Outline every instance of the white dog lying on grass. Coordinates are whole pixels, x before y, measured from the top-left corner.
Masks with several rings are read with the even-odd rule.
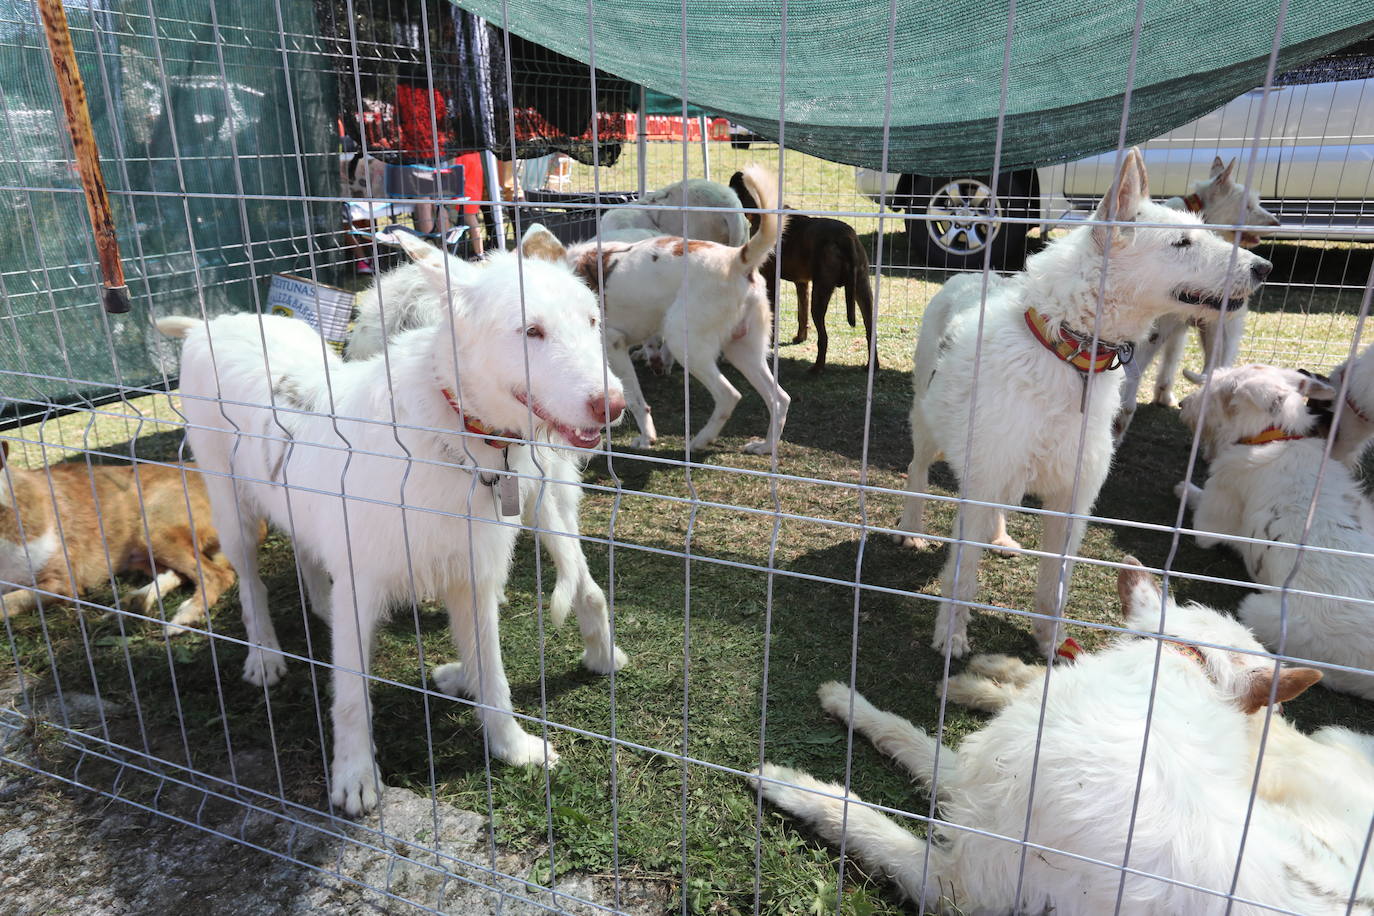
[[[1164,632],[1166,642],[1124,635],[1108,648],[1054,669],[1042,718],[1041,684],[1010,693],[1000,714],[954,750],[938,746],[925,732],[853,694],[853,728],[899,762],[927,789],[936,777],[940,818],[923,841],[837,786],[788,768],[765,764],[758,784],[766,798],[811,825],[829,842],[840,843],[867,869],[890,877],[907,896],[935,912],[1003,916],[1011,912],[1059,916],[1160,916],[1164,914],[1257,916],[1273,907],[1306,914],[1343,915],[1360,878],[1353,913],[1372,913],[1368,888],[1374,865],[1361,857],[1374,813],[1374,740],[1338,727],[1305,736],[1264,706],[1293,698],[1321,676],[1311,669],[1285,669],[1280,676],[1243,625],[1202,606],[1166,603],[1152,577],[1140,568],[1127,568],[1118,579],[1129,627],[1145,633]],[[849,719],[851,691],[834,682],[821,686],[821,703],[833,716]],[[1261,747],[1264,763],[1251,811],[1251,788]],[[1234,877],[1236,902],[1227,908]]]
[[[1061,562],[1066,590],[1075,556],[1090,512],[1108,472],[1113,451],[1111,425],[1120,403],[1121,371],[1110,371],[1130,358],[1130,341],[1142,339],[1157,318],[1170,313],[1211,317],[1243,303],[1269,273],[1271,263],[1248,252],[1238,251],[1204,228],[1196,216],[1151,202],[1139,151],[1132,148],[1123,161],[1114,194],[1103,200],[1094,219],[1115,218],[1128,226],[1082,226],[1029,259],[1025,273],[992,288],[981,323],[979,309],[959,307],[924,318],[915,357],[910,417],[913,452],[906,485],[910,493],[899,523],[909,547],[926,547],[924,513],[930,466],[941,454],[960,479],[960,496],[985,503],[1016,506],[1028,492],[1039,495],[1048,511],[1039,548],[1052,555],[1041,559],[1037,582],[1035,636],[1046,657],[1057,647],[1055,619],[1059,612]],[[997,532],[1000,510],[995,505],[961,504],[955,530],[962,542],[951,546],[943,575],[943,601],[935,626],[933,647],[961,658],[968,649],[968,603],[976,598],[978,565],[984,548]],[[1164,224],[1164,228],[1130,227],[1132,221]]]
[[[1206,388],[1184,399],[1181,416],[1193,430],[1200,426],[1211,460],[1205,488],[1182,482],[1179,487],[1192,509],[1199,547],[1214,547],[1228,535],[1254,539],[1232,543],[1256,583],[1317,594],[1286,594],[1270,590],[1246,596],[1237,613],[1269,649],[1287,656],[1374,670],[1374,603],[1374,586],[1374,511],[1357,481],[1343,464],[1324,460],[1325,438],[1312,435],[1319,419],[1308,412],[1305,397],[1328,402],[1336,393],[1327,383],[1288,369],[1254,365],[1214,371]],[[1324,682],[1330,688],[1374,699],[1374,675],[1327,669]],[[1353,552],[1345,555],[1297,549],[1298,544]],[[1316,505],[1308,527],[1309,509],[1315,492]]]
[[[249,650],[243,677],[255,685],[275,685],[285,670],[256,557],[258,523],[264,518],[292,537],[316,612],[328,609],[334,669],[332,803],[353,816],[374,806],[379,796],[366,679],[377,627],[391,606],[442,595],[462,664],[441,665],[433,674],[439,690],[473,695],[493,756],[512,764],[553,764],[558,756],[540,737],[526,733],[515,721],[499,646],[497,603],[509,572],[517,528],[503,499],[506,446],[489,436],[560,442],[591,449],[625,405],[619,385],[606,386],[596,299],[567,267],[562,246],[543,227],[533,226],[522,241],[523,264],[512,254],[499,254],[470,276],[453,278],[440,252],[409,235],[400,240],[434,290],[451,304],[445,322],[402,334],[389,343],[389,359],[346,363],[336,357],[304,322],[242,313],[213,319],[167,318],[157,322],[162,332],[185,339],[180,389],[191,446],[201,465],[224,552],[240,574],[240,594]],[[607,673],[624,662],[604,620],[586,639],[586,666]]]

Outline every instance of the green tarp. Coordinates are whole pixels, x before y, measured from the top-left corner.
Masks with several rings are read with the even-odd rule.
[[[323,94],[326,67],[315,49],[314,13],[308,0],[107,0],[66,5],[115,213],[134,310],[126,316],[103,315],[90,230],[42,27],[31,2],[0,0],[0,240],[0,422],[32,414],[46,402],[75,403],[117,394],[119,385],[156,385],[167,371],[175,378],[174,349],[154,339],[149,310],[162,314],[234,311],[257,307],[272,271],[307,270],[316,232],[339,227],[338,203],[305,203],[303,196],[336,195],[333,96]]]
[[[990,170],[996,139],[1008,21],[1008,3],[979,0],[773,0],[767,3],[708,0],[453,0],[461,6],[534,41],[586,62],[593,39],[596,67],[728,117],[762,135],[777,138],[782,113],[786,146],[834,161],[878,167],[888,138],[887,168],[933,175]],[[1085,3],[1078,0],[1022,0],[1016,6],[1006,97],[1002,168],[1042,165],[1103,151],[1117,146],[1137,5],[1129,2]],[[1262,83],[1277,25],[1279,0],[1145,0],[1126,141],[1140,142],[1187,122]],[[1278,65],[1280,71],[1374,33],[1374,4],[1366,0],[1291,0],[1287,7]],[[889,70],[891,74],[891,115],[885,117]]]

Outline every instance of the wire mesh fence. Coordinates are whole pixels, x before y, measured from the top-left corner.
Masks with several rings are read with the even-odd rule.
[[[1065,90],[1061,104],[1116,140],[1033,161],[1015,87],[1033,13],[988,14],[975,89],[994,141],[978,167],[905,171],[930,138],[902,115],[911,15],[898,4],[863,5],[881,40],[863,53],[884,123],[854,132],[857,168],[803,151],[836,148],[834,127],[794,107],[854,104],[855,83],[822,97],[789,46],[810,49],[823,19],[806,3],[770,13],[772,122],[722,101],[742,96],[700,48],[696,9],[646,29],[589,3],[580,32],[550,43],[523,6],[402,2],[68,5],[131,278],[132,315],[104,316],[39,19],[24,3],[0,10],[5,196],[12,205],[0,311],[0,576],[5,628],[0,744],[7,798],[55,785],[119,812],[121,844],[157,844],[170,824],[223,841],[224,862],[265,877],[309,872],[313,889],[263,907],[464,913],[1365,912],[1374,805],[1370,618],[1374,521],[1359,472],[1370,426],[1364,326],[1372,295],[1374,48],[1356,23],[1282,5],[1264,20],[1261,81],[1211,112],[1205,71],[1175,93],[1200,119],[1159,116],[1160,18],[1140,8],[1112,38],[1123,84],[1110,112]],[[681,35],[654,94],[623,57],[628,35],[653,46],[653,33]],[[195,905],[193,879],[122,900],[136,909]],[[230,886],[203,906],[234,908],[260,889]],[[1173,130],[1141,137],[1132,116]]]

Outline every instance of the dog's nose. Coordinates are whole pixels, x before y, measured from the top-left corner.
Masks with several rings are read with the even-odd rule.
[[[1263,282],[1271,272],[1273,266],[1271,262],[1261,258],[1251,268],[1252,275],[1257,282]]]
[[[627,405],[622,391],[613,391],[606,395],[595,395],[588,399],[588,407],[592,416],[602,423],[615,422],[621,415]]]

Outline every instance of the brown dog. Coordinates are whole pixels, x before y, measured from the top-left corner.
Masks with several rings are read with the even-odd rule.
[[[841,221],[790,213],[781,240],[781,279],[794,283],[798,302],[798,330],[792,344],[804,342],[808,335],[808,310],[817,330],[817,358],[810,372],[817,373],[825,367],[828,345],[825,317],[833,291],[839,286],[845,290],[848,323],[853,327],[856,321],[856,304],[863,317],[869,348],[872,353],[872,295],[867,254],[852,227]],[[759,269],[766,282],[770,306],[777,308],[775,257],[771,255]],[[756,208],[757,204],[744,186],[741,172],[736,172],[729,183],[745,208]],[[756,225],[759,214],[746,214],[751,223]],[[875,353],[873,367],[878,368]]]
[[[93,587],[112,584],[113,575],[136,570],[156,577],[154,582],[129,597],[147,613],[156,613],[159,596],[187,581],[199,583],[192,597],[182,602],[169,624],[169,633],[204,621],[208,610],[237,575],[220,551],[204,483],[192,463],[172,467],[97,465],[75,462],[30,471],[7,462],[8,444],[0,440],[0,591],[18,584],[18,588],[3,595],[0,617],[32,610],[40,599],[51,603],[53,594],[69,600]],[[25,587],[28,582],[42,594]]]

